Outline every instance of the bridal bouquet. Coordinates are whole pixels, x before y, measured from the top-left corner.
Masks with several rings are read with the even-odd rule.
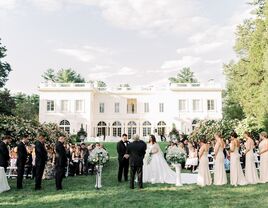
[[[92,150],[94,151],[90,154],[89,158],[89,162],[92,164],[99,165],[103,165],[109,161],[109,157],[107,152],[104,150],[105,151],[101,151],[101,149],[99,150]]]
[[[180,164],[185,163],[186,159],[186,155],[178,150],[179,149],[175,148],[177,149],[173,148],[169,151],[168,152],[166,156],[166,159],[169,164]]]

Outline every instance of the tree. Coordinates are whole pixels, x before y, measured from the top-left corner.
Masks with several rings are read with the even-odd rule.
[[[62,83],[85,83],[85,79],[78,73],[70,68],[68,69],[62,69],[57,72],[56,73],[54,69],[48,69],[42,76],[46,82],[47,81]]]
[[[237,62],[232,61],[224,67],[224,71],[227,78],[227,97],[231,103],[236,103],[242,107],[243,111],[247,117],[253,117],[257,119],[259,125],[264,125],[267,118],[268,110],[268,61],[268,38],[267,34],[268,20],[268,8],[267,1],[261,0],[256,0],[251,3],[258,8],[254,10],[257,15],[253,18],[243,21],[245,22],[237,27],[236,37],[236,41],[234,49],[239,59]]]
[[[186,67],[181,70],[180,71],[177,75],[176,77],[170,77],[169,79],[170,83],[196,83],[199,81],[195,78],[194,74],[189,67]]]
[[[0,90],[0,114],[5,115],[11,115],[13,114],[12,111],[15,107],[16,106],[14,98],[10,95],[10,91],[6,89],[2,90]]]
[[[14,98],[16,106],[13,111],[12,111],[15,116],[28,120],[33,120],[38,121],[39,113],[39,96],[34,94],[29,96],[29,95],[19,93],[14,96]]]
[[[8,63],[3,61],[2,59],[6,57],[6,52],[7,50],[5,46],[1,46],[1,38],[0,40],[0,88],[2,88],[5,84],[8,79],[9,78],[7,78],[10,72],[11,72],[11,68],[9,64]]]

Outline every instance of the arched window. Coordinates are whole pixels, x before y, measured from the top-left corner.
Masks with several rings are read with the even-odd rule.
[[[105,136],[106,135],[107,125],[104,121],[100,121],[97,125],[97,136]]]
[[[136,135],[137,129],[137,125],[134,121],[130,121],[128,124],[128,137],[129,139],[132,138],[135,133]]]
[[[115,121],[112,125],[113,131],[113,136],[116,137],[116,136],[121,137],[122,129],[122,125],[119,121]]]
[[[157,125],[158,135],[163,136],[165,135],[166,131],[166,123],[164,121],[160,121],[160,123],[159,121]]]
[[[64,130],[65,131],[69,134],[70,132],[70,122],[67,120],[62,120],[59,125],[60,129]]]
[[[151,123],[149,121],[145,121],[144,123],[143,121],[143,135],[144,137],[150,135],[151,135]]]

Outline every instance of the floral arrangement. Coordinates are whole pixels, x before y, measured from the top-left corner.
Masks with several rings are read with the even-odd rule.
[[[166,159],[169,164],[180,164],[185,163],[186,159],[186,155],[184,153],[180,152],[178,148],[176,147],[171,148],[168,152],[167,151]]]
[[[109,161],[109,156],[107,152],[103,149],[96,149],[94,150],[93,150],[89,157],[89,161],[91,164],[98,165],[103,165]]]

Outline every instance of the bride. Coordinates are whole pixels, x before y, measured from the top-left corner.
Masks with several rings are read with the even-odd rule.
[[[164,157],[159,145],[157,144],[156,139],[154,135],[151,135],[150,138],[149,143],[147,146],[146,154],[144,159],[143,172],[143,182],[148,183],[159,183],[176,184],[176,172],[173,171],[169,166]],[[181,174],[182,183],[187,183],[189,184],[196,183],[197,177],[195,174]]]

